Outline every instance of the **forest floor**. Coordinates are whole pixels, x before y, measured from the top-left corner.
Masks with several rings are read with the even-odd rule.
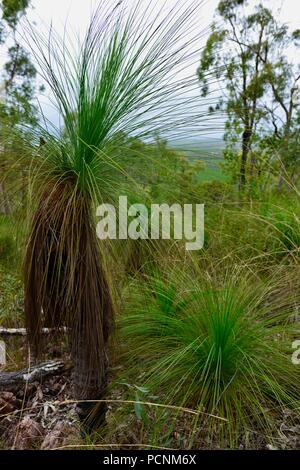
[[[28,383],[17,388],[0,391],[0,448],[5,449],[39,449],[43,450],[79,448],[86,449],[124,449],[135,448],[140,449],[147,448],[184,449],[192,448],[205,449],[218,449],[226,447],[226,443],[221,446],[217,437],[215,442],[210,442],[203,432],[196,436],[191,447],[191,415],[185,411],[176,413],[175,424],[170,432],[168,428],[171,422],[174,423],[174,417],[164,421],[164,425],[156,427],[156,434],[154,439],[153,431],[158,420],[157,410],[153,407],[147,407],[147,421],[139,415],[137,408],[128,399],[126,384],[118,384],[111,388],[107,394],[108,406],[106,417],[106,423],[99,432],[90,437],[83,434],[76,411],[76,405],[72,400],[71,371],[67,370],[59,375],[44,379],[43,382]],[[239,436],[238,449],[250,448],[271,450],[280,449],[300,449],[300,421],[293,416],[287,409],[277,412],[277,425],[272,436],[268,436],[252,428],[246,436]],[[21,339],[23,345],[19,350],[26,352],[25,339]]]

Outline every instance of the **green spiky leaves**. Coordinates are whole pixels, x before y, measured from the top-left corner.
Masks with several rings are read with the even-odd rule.
[[[165,277],[151,278],[141,286],[131,285],[128,295],[126,311],[120,320],[121,336],[128,348],[129,364],[134,368],[135,364],[144,365],[143,380],[142,384],[167,404],[174,404],[199,410],[199,418],[203,412],[226,419],[228,423],[223,426],[225,434],[233,444],[238,429],[245,431],[255,425],[258,429],[272,431],[272,418],[285,407],[296,410],[299,405],[299,373],[291,359],[291,347],[294,330],[287,322],[292,310],[293,298],[279,306],[276,296],[276,281],[272,280],[265,284],[259,283],[254,287],[252,278],[240,269],[227,273],[221,285],[212,280],[200,276],[199,280],[177,272]],[[207,421],[206,431],[216,431],[216,420]]]

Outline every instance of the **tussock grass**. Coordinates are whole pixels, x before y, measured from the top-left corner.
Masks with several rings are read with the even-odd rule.
[[[264,283],[239,268],[225,274],[222,281],[202,276],[198,279],[177,272],[171,276],[155,275],[142,285],[132,285],[128,293],[126,310],[120,319],[120,335],[126,346],[127,364],[136,376],[138,370],[143,370],[142,379],[138,384],[148,388],[152,394],[157,394],[165,402],[193,408],[226,418],[229,423],[221,424],[206,418],[203,430],[213,436],[216,432],[221,440],[226,438],[232,447],[236,446],[240,435],[244,434],[253,427],[272,434],[276,414],[286,407],[299,412],[299,392],[300,382],[298,370],[291,360],[291,345],[296,333],[295,325],[288,322],[294,307],[294,298],[288,303],[272,296],[280,280],[274,278]]]

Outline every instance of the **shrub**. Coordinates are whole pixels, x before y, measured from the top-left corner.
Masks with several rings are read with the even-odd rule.
[[[199,185],[198,193],[202,203],[210,206],[211,205],[219,204],[231,202],[232,203],[236,198],[236,191],[234,187],[223,181],[213,180],[214,181],[204,182]]]
[[[127,310],[120,318],[120,334],[128,349],[126,356],[133,371],[138,367],[142,368],[143,385],[167,404],[173,404],[198,410],[205,433],[221,434],[232,447],[237,446],[237,439],[254,425],[256,429],[267,430],[271,433],[275,428],[274,421],[283,407],[295,410],[299,404],[299,388],[300,384],[299,369],[291,362],[292,346],[296,325],[286,322],[293,307],[286,301],[281,305],[277,298],[271,306],[272,292],[276,287],[274,280],[259,284],[241,271],[226,273],[220,288],[219,283],[210,279],[199,283],[193,278],[177,275],[167,278],[156,276],[141,287],[130,289]],[[202,412],[225,418],[227,422],[205,417]]]
[[[23,292],[22,283],[19,278],[12,274],[8,273],[6,269],[4,270],[0,268],[0,326],[11,327],[15,328],[19,326],[23,326]]]
[[[265,221],[269,224],[272,237],[271,241],[273,246],[277,248],[277,251],[281,254],[285,254],[288,252],[299,253],[300,245],[300,209],[299,204],[296,204],[292,199],[289,206],[285,207],[281,200],[280,206],[273,204],[267,204],[262,207],[262,215]]]

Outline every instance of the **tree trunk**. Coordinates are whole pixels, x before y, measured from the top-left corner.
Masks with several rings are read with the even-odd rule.
[[[286,160],[289,149],[290,136],[291,126],[291,114],[289,113],[287,117],[287,121],[285,131],[284,140],[283,151],[281,154],[281,164],[285,165],[284,164],[285,159]],[[277,188],[279,192],[282,191],[284,183],[284,178],[281,171],[279,175],[278,181]]]
[[[251,152],[250,160],[249,173],[249,179],[250,181],[254,178],[255,174],[255,169],[257,161],[256,160],[255,156],[253,152]]]
[[[252,134],[252,132],[248,130],[243,131],[242,144],[242,153],[240,171],[240,181],[239,186],[240,190],[244,190],[246,183],[246,172],[248,156],[250,148],[250,142]]]

